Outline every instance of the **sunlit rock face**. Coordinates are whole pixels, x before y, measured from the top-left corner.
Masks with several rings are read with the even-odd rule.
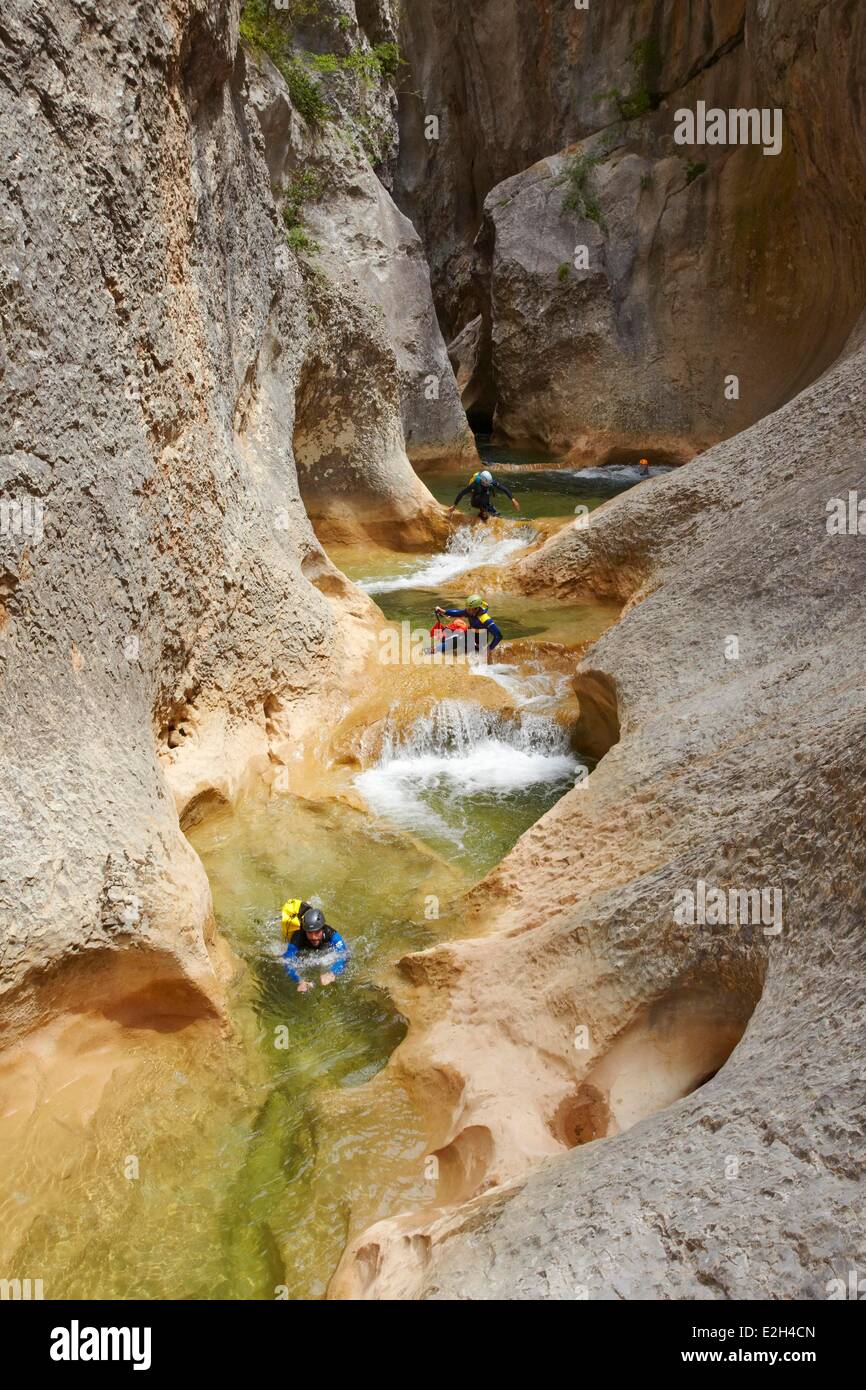
[[[397,197],[419,224],[430,257],[437,303],[463,374],[464,402],[476,411],[481,400],[499,438],[542,444],[583,463],[649,454],[658,462],[679,461],[749,425],[791,398],[834,360],[857,318],[866,286],[860,243],[864,187],[862,115],[854,94],[866,47],[862,14],[809,4],[749,3],[678,5],[662,0],[626,7],[519,6],[507,0],[475,10],[442,2],[405,7],[405,41],[419,97],[407,92],[402,101]],[[683,111],[697,113],[701,101],[708,110],[778,113],[771,136],[745,145],[726,120],[724,144],[678,143]],[[460,344],[480,314],[483,333],[468,365]],[[459,64],[434,56],[444,34],[457,33]],[[833,88],[833,105],[816,112],[806,93]],[[425,139],[424,120],[439,112],[439,139]],[[514,102],[495,99],[503,87],[520,95]]]
[[[860,601],[866,566],[859,511],[866,432],[865,350],[860,345],[793,402],[744,433],[594,513],[589,528],[571,525],[515,566],[510,581],[565,597],[593,592],[632,600],[622,621],[598,642],[576,673],[576,691],[600,762],[590,779],[560,800],[471,895],[466,912],[481,936],[404,959],[405,1009],[416,1022],[396,1060],[433,1115],[442,1206],[383,1221],[352,1242],[331,1287],[334,1297],[491,1298],[822,1298],[862,1262],[863,1075],[864,811],[855,769],[866,729],[865,626]]]
[[[75,964],[75,997],[86,998],[91,974],[100,1000],[135,989],[146,1009],[195,1012],[220,1006],[216,963],[208,953],[210,898],[202,868],[178,831],[176,806],[195,798],[230,800],[253,780],[272,778],[286,748],[320,727],[329,700],[337,708],[367,651],[376,622],[371,605],[344,582],[322,552],[302,502],[293,439],[312,498],[335,499],[344,525],[356,504],[361,519],[390,517],[410,545],[436,529],[440,511],[408,465],[401,411],[401,375],[384,316],[346,285],[336,289],[287,240],[253,68],[239,43],[237,5],[213,0],[176,5],[61,4],[49,14],[15,2],[4,10],[2,111],[4,332],[2,495],[14,510],[0,537],[0,644],[5,760],[2,985],[8,993],[7,1026],[29,1026],[61,1005],[63,974]],[[421,317],[425,271],[419,261],[415,275]],[[354,166],[371,206],[370,172]],[[439,338],[432,370],[449,367]],[[451,424],[465,436],[465,420],[456,406]],[[113,974],[119,952],[136,964]]]
[[[433,305],[429,273],[420,239],[408,218],[396,207],[387,189],[388,165],[373,164],[364,147],[337,121],[313,129],[294,111],[286,84],[274,64],[260,54],[251,73],[250,92],[265,138],[265,151],[277,205],[296,187],[307,189],[302,218],[312,246],[303,261],[310,269],[307,293],[316,298],[316,272],[326,280],[346,322],[341,324],[335,309],[321,307],[325,341],[340,369],[338,389],[345,397],[343,413],[375,427],[376,414],[393,413],[395,392],[399,427],[390,450],[408,455],[417,466],[464,456],[470,463],[476,455]],[[364,470],[375,476],[377,450],[367,440],[359,451],[355,492],[364,490]],[[410,467],[386,459],[392,489],[400,484],[408,495],[414,481]],[[373,475],[367,485],[372,497],[378,490],[380,506],[388,501],[388,476],[378,482]],[[382,127],[394,117],[381,96],[376,116]],[[347,98],[346,123],[358,115]],[[416,488],[415,507],[422,492]]]

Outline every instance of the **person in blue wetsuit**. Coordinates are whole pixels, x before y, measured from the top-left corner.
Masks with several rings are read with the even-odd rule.
[[[509,498],[515,510],[519,510],[519,503],[507,487],[495,481],[489,470],[482,470],[475,473],[467,486],[459,492],[449,511],[449,516],[465,496],[470,495],[470,505],[478,511],[480,520],[486,521],[488,517],[500,515],[493,503],[493,492],[501,493]]]
[[[348,947],[338,932],[326,924],[323,913],[317,909],[309,907],[303,914],[299,929],[294,932],[282,957],[287,974],[297,985],[299,992],[306,992],[314,987],[314,981],[301,979],[294,965],[306,964],[318,952],[322,954],[334,953],[336,958],[329,962],[329,968],[320,975],[321,986],[327,986],[346,969],[348,958]]]
[[[502,640],[502,633],[490,614],[489,607],[479,594],[471,594],[466,601],[466,607],[462,609],[448,609],[436,608],[437,617],[444,615],[454,618],[462,618],[468,621],[470,629],[487,633],[486,651],[492,651]],[[445,651],[453,638],[444,640],[439,650]],[[463,634],[454,634],[454,638],[459,638]]]

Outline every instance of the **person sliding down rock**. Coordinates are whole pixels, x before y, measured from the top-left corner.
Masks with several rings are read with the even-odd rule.
[[[466,619],[471,630],[486,633],[486,651],[492,651],[502,640],[502,633],[492,618],[487,604],[479,594],[472,594],[467,599],[465,609],[443,609],[438,606],[435,610],[438,617],[446,616],[452,619]],[[460,638],[460,634],[455,633],[452,637],[446,638],[440,647],[439,651],[457,650],[456,643]],[[476,638],[476,650],[482,645],[480,639]]]
[[[298,927],[289,937],[287,948],[282,956],[287,974],[296,983],[299,992],[305,992],[315,987],[313,981],[301,979],[292,962],[296,962],[298,966],[306,965],[318,951],[323,955],[333,952],[337,959],[328,962],[329,968],[320,975],[320,982],[323,987],[328,985],[345,970],[348,958],[348,948],[340,935],[326,923],[322,912],[301,900],[289,900],[282,908],[284,940],[287,934],[286,928],[301,921]]]
[[[510,499],[515,510],[519,510],[519,503],[507,487],[495,481],[489,470],[482,470],[474,474],[468,485],[459,492],[449,512],[450,516],[463,498],[469,493],[471,506],[478,510],[480,519],[485,522],[489,517],[501,515],[493,504],[493,492],[500,492]]]

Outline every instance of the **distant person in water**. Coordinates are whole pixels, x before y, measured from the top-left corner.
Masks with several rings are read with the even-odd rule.
[[[465,496],[470,495],[470,505],[477,510],[482,521],[486,521],[488,517],[501,515],[493,504],[493,492],[501,493],[509,498],[515,510],[519,510],[519,503],[507,487],[495,481],[490,471],[482,470],[475,473],[468,484],[458,494],[453,505],[449,510],[450,516]]]
[[[650,473],[650,466],[648,458],[641,458],[639,464],[639,469],[641,476],[648,477]]]
[[[491,652],[502,640],[502,633],[490,614],[489,607],[479,594],[471,594],[466,601],[466,607],[462,609],[444,609],[438,606],[435,611],[438,617],[446,616],[452,619],[462,619],[467,621],[471,630],[487,633],[486,650]],[[456,643],[460,640],[466,640],[461,634],[455,633],[444,640],[437,650],[444,651],[451,649],[457,650]]]
[[[334,953],[335,959],[328,962],[328,969],[320,974],[320,983],[324,988],[345,970],[348,959],[348,947],[337,931],[326,924],[323,913],[302,900],[286,901],[282,910],[283,936],[288,945],[282,956],[287,974],[296,983],[299,993],[314,988],[314,981],[300,978],[295,966],[303,966],[313,961],[316,953],[326,954]]]

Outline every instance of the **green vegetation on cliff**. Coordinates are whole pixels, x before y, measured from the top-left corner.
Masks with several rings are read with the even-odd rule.
[[[240,34],[243,41],[254,53],[265,52],[285,79],[293,106],[310,126],[322,125],[332,114],[316,79],[310,73],[292,47],[291,33],[271,11],[269,0],[245,0],[240,19]],[[299,0],[299,4],[308,7],[303,9],[304,14],[311,13],[312,0]],[[290,19],[301,13],[296,6],[286,12]]]
[[[597,93],[595,99],[596,103],[610,100],[616,104],[621,118],[627,121],[636,119],[657,107],[660,99],[658,85],[661,68],[661,52],[657,38],[651,36],[634,44],[628,61],[634,72],[634,80],[630,91],[624,94],[616,87]]]
[[[301,169],[294,174],[285,194],[282,213],[286,231],[286,239],[290,247],[297,253],[315,254],[320,248],[318,243],[312,238],[304,225],[303,214],[305,206],[320,199],[323,192],[323,181],[319,172],[311,169]]]
[[[606,159],[608,151],[604,149],[593,153],[582,153],[575,156],[557,182],[568,184],[568,190],[563,201],[563,210],[576,212],[580,216],[595,221],[599,227],[604,227],[604,221],[598,201],[588,188],[588,182],[592,170]]]
[[[332,52],[308,54],[294,45],[292,24],[301,19],[320,15],[318,0],[295,0],[277,13],[272,8],[272,0],[245,0],[240,17],[240,38],[253,53],[265,53],[279,70],[286,81],[292,103],[310,127],[320,126],[335,115],[320,85],[321,79],[337,74],[347,74],[354,77],[362,87],[370,87],[394,77],[403,61],[396,42],[382,42],[372,47],[353,47],[348,54],[342,55]],[[350,23],[347,16],[341,15],[338,25],[339,32],[346,33]]]
[[[370,85],[383,79],[395,75],[402,61],[398,47],[395,43],[381,43],[370,49],[354,49],[345,57],[332,53],[312,55],[311,63],[317,71],[324,73],[348,72],[356,74],[363,83]]]

